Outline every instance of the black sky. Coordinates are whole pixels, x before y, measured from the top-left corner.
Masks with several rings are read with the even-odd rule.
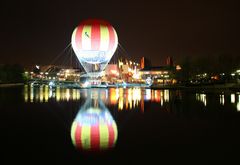
[[[240,34],[240,16],[238,0],[215,1],[205,0],[197,0],[193,1],[189,0],[158,0],[153,1],[149,0],[138,0],[134,1],[114,0],[110,1],[96,0],[89,1],[85,0],[72,1],[68,0],[50,1],[15,1],[7,0],[4,2],[0,1],[0,13],[1,17],[0,38],[1,43],[0,54],[0,63],[41,64],[48,64],[70,43],[72,31],[82,20],[90,18],[100,18],[109,21],[114,27],[118,34],[120,44],[124,47],[131,59],[139,60],[143,56],[149,57],[154,65],[161,64],[165,61],[166,56],[172,56],[175,60],[179,60],[184,56],[208,56],[223,53],[230,53],[236,56],[240,54],[240,48],[239,44]]]

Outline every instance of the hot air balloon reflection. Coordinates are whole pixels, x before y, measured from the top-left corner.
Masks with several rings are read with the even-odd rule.
[[[103,71],[113,55],[117,47],[118,43],[118,39],[117,34],[114,28],[107,21],[95,19],[90,19],[82,22],[77,26],[73,32],[71,41],[72,47],[79,61],[87,73],[87,76],[96,78],[102,75],[102,71]]]
[[[97,99],[93,100],[92,99],[88,99],[84,105],[81,108],[72,124],[71,129],[71,138],[73,143],[76,148],[85,151],[98,151],[105,150],[113,148],[116,142],[118,133],[117,131],[117,127],[116,123],[112,117],[110,113],[106,107],[101,101]]]

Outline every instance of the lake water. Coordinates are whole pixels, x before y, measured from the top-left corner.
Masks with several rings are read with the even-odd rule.
[[[114,164],[152,162],[159,164],[166,162],[189,162],[194,164],[211,162],[213,163],[225,161],[226,163],[238,161],[240,146],[240,92],[234,91],[217,91],[211,92],[207,91],[183,90],[156,90],[141,88],[75,89],[51,89],[47,87],[36,88],[32,88],[28,86],[18,87],[0,88],[0,106],[1,152],[2,161],[8,164],[17,161],[23,163],[47,163],[51,162],[55,163],[76,164]]]

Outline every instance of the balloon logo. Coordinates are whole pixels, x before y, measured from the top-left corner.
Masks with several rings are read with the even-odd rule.
[[[100,72],[105,69],[106,66],[110,60],[116,50],[118,43],[118,39],[117,34],[115,30],[110,23],[107,22],[107,21],[95,19],[90,19],[82,22],[77,26],[73,32],[71,41],[72,47],[79,61],[87,73],[95,73]]]

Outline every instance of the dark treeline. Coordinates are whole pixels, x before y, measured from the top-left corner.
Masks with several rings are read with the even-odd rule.
[[[7,65],[0,65],[0,83],[21,83],[25,81],[24,74],[24,70],[22,66],[17,64],[11,65],[5,64]]]
[[[236,56],[229,54],[222,54],[220,55],[207,56],[195,57],[184,57],[180,63],[182,67],[182,69],[181,76],[186,79],[189,79],[197,75],[197,74],[201,74],[206,73],[214,75],[215,74],[219,74],[224,73],[227,75],[229,75],[235,71],[240,68],[240,56]]]

